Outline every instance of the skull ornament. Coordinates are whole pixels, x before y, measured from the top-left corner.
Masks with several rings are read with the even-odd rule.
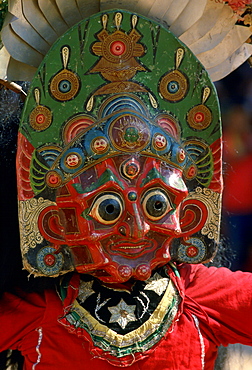
[[[154,138],[154,146],[157,150],[161,150],[165,148],[167,144],[166,138],[162,135],[161,134],[157,134]]]
[[[78,166],[79,162],[79,157],[75,154],[71,154],[66,157],[66,161],[65,161],[67,166],[71,168],[71,167],[75,167]]]
[[[108,142],[103,138],[95,138],[95,139],[92,144],[92,148],[94,152],[98,154],[103,153],[107,150],[108,146]]]

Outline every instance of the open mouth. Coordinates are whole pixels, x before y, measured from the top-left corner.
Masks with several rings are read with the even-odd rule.
[[[126,257],[131,258],[138,257],[154,249],[155,245],[154,242],[147,240],[142,240],[142,241],[134,243],[134,242],[125,241],[121,241],[113,243],[110,243],[109,247],[110,251],[114,254],[120,254]]]

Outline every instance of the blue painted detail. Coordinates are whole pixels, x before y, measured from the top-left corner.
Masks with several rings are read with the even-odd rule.
[[[146,110],[142,104],[136,100],[129,96],[120,96],[109,102],[108,103],[103,109],[100,114],[101,114],[101,117],[105,117],[109,115],[118,111],[133,111],[138,112],[143,115],[146,115]]]
[[[59,273],[60,272],[64,262],[64,259],[62,253],[59,253],[55,254],[55,249],[51,247],[44,247],[38,252],[37,257],[37,264],[38,268],[43,274],[48,275],[54,275]],[[53,257],[54,263],[50,264],[52,265],[47,265],[45,262],[46,257],[50,257],[51,254]]]
[[[185,242],[189,245],[180,244],[179,248],[178,249],[178,258],[181,262],[192,263],[199,263],[204,260],[206,252],[206,247],[204,243],[201,239],[195,238],[190,238]],[[197,249],[197,254],[190,256],[190,253],[188,253],[188,249],[190,248],[193,247]]]
[[[60,81],[60,82],[58,86],[59,91],[62,93],[67,93],[71,90],[72,86],[71,82],[68,80],[64,80]]]
[[[180,88],[180,86],[178,82],[176,81],[170,81],[167,86],[167,89],[169,93],[174,94],[178,92]]]

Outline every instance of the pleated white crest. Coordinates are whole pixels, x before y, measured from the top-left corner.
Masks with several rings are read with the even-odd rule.
[[[238,17],[227,4],[217,2],[213,0],[76,0],[9,0],[9,10],[1,34],[3,47],[0,51],[0,78],[11,80],[31,80],[37,68],[54,41],[70,27],[81,20],[101,11],[112,9],[125,9],[152,18],[167,27],[190,48],[208,71],[213,81],[219,80],[234,70],[252,55],[252,47],[247,42],[252,32],[252,27],[245,27],[237,24]]]

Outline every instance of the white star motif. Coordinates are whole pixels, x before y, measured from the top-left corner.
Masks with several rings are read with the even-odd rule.
[[[92,289],[93,283],[94,281],[92,280],[87,282],[81,281],[79,288],[79,291],[78,298],[82,304],[89,296],[90,296],[96,292]]]
[[[118,305],[112,307],[108,307],[108,309],[111,313],[112,314],[109,322],[112,323],[117,322],[121,327],[123,330],[127,325],[128,323],[132,321],[136,321],[136,317],[135,317],[134,313],[136,306],[134,305],[128,305],[123,301],[125,300],[121,299]]]
[[[168,285],[169,279],[167,278],[163,278],[157,273],[155,273],[152,278],[148,279],[147,282],[146,287],[145,285],[144,290],[151,290],[153,291],[160,296],[166,289]]]

